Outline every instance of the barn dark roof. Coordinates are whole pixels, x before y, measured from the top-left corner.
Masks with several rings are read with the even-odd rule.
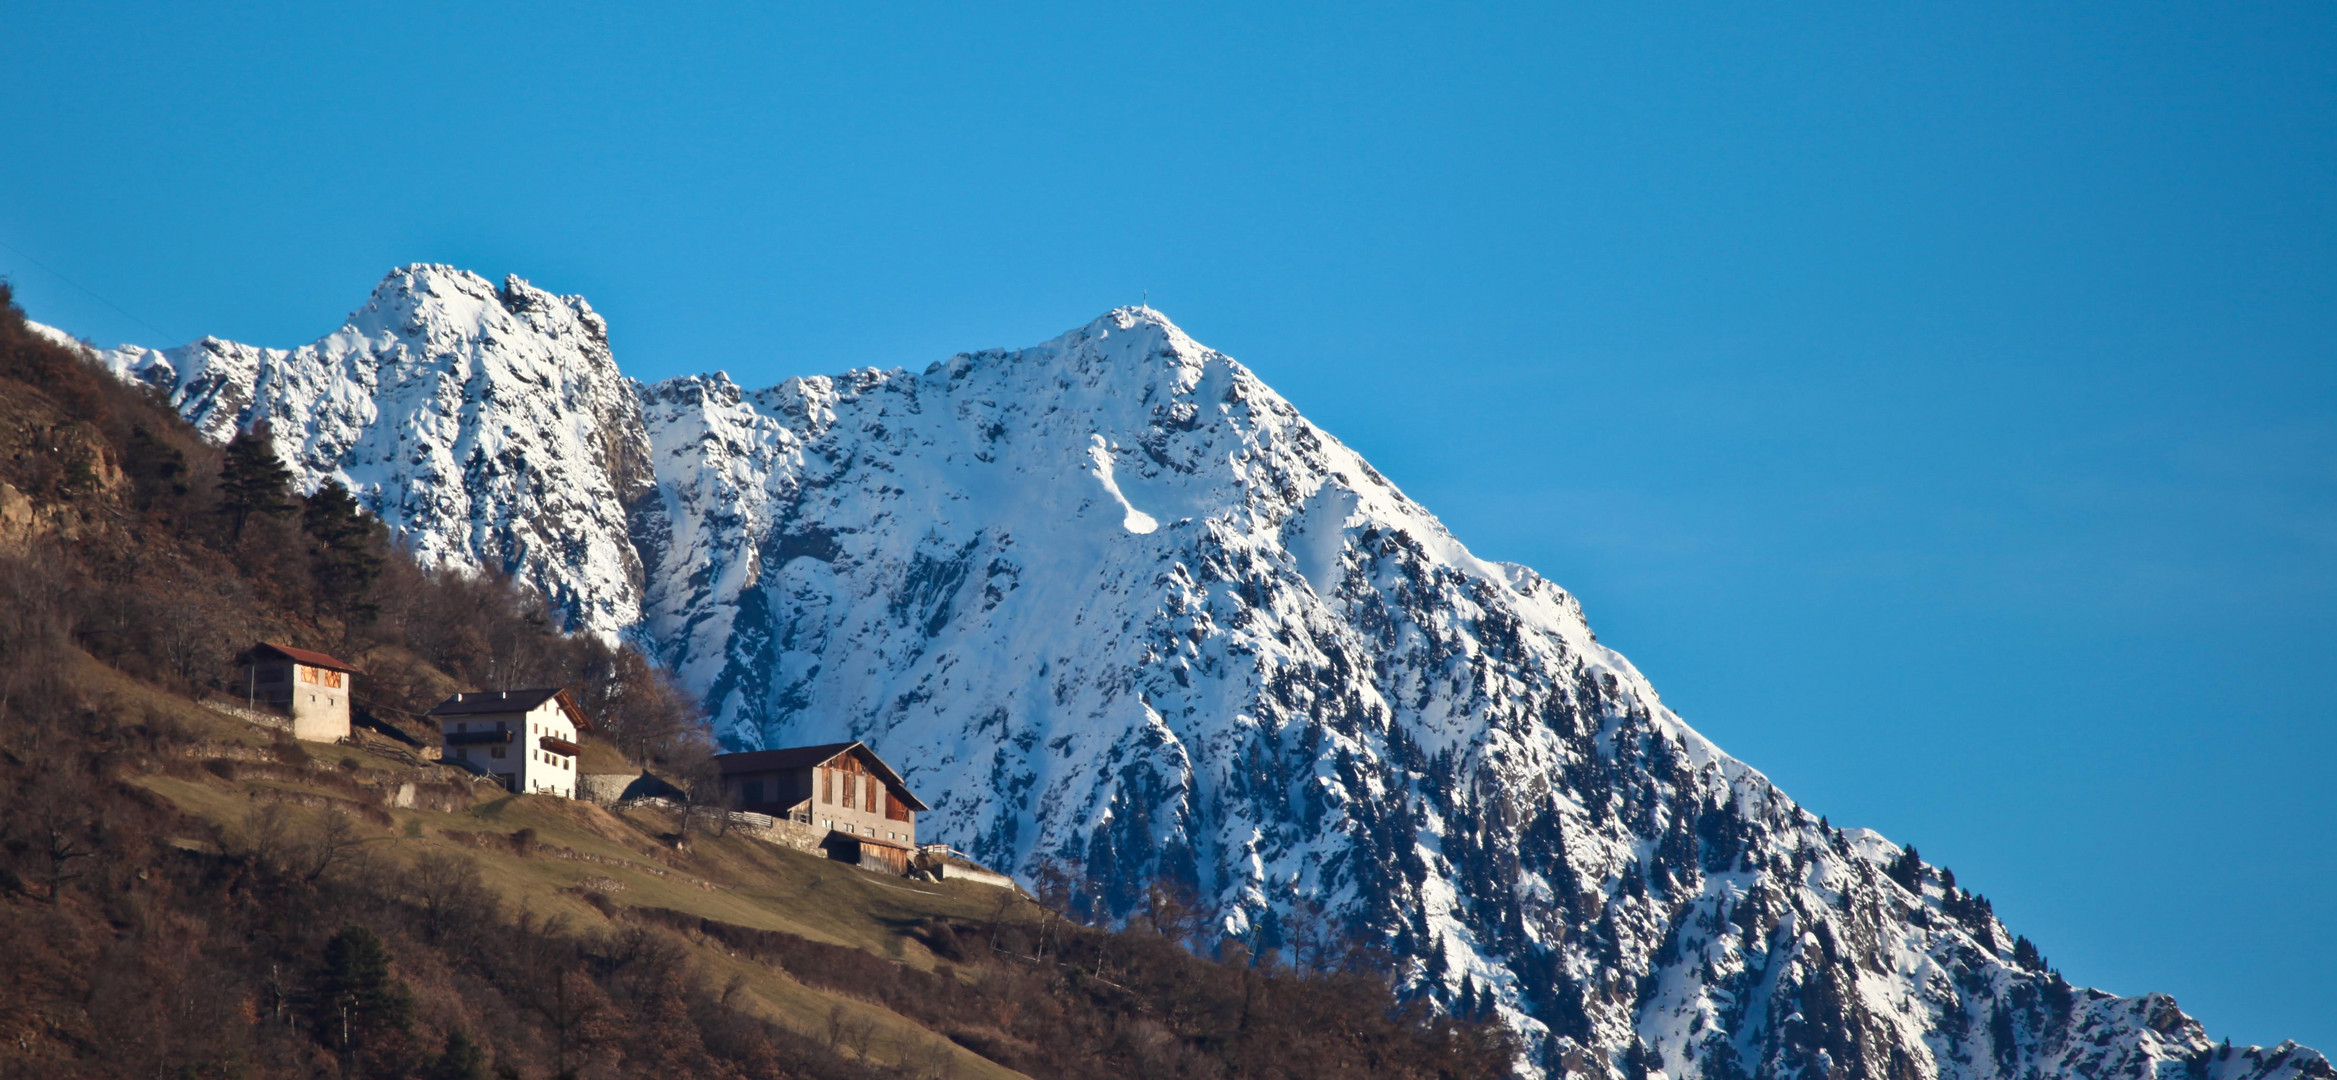
[[[248,651],[242,659],[246,662],[272,655],[276,657],[315,667],[319,667],[351,673],[363,673],[347,662],[323,653],[262,641]]]
[[[439,717],[524,712],[534,709],[549,700],[557,699],[570,718],[582,730],[592,730],[593,726],[562,687],[457,693],[431,709],[426,715]]]
[[[717,755],[715,759],[725,773],[780,770],[816,766],[833,759],[852,747],[860,745],[857,741]]]
[[[788,770],[819,766],[856,749],[886,784],[914,809],[922,811],[931,809],[910,792],[902,778],[864,742],[847,742],[717,755],[715,760],[723,774]]]

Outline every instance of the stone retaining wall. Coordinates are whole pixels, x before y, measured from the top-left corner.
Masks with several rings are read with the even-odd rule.
[[[786,819],[752,812],[736,811],[730,813],[730,827],[767,842],[809,853],[820,853],[828,830]]]
[[[214,699],[205,699],[199,703],[205,708],[259,726],[290,733],[293,729],[292,719],[288,716],[232,704]]]

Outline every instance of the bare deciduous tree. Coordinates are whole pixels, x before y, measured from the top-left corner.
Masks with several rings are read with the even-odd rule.
[[[349,816],[335,809],[326,813],[305,832],[300,845],[300,866],[304,879],[313,882],[320,880],[335,866],[346,860],[362,840]]]
[[[281,865],[290,841],[291,827],[290,816],[281,804],[268,802],[254,807],[246,813],[233,842],[239,852],[260,865],[274,867]]]
[[[17,812],[20,830],[31,838],[34,854],[44,862],[47,888],[46,899],[53,906],[59,901],[62,885],[86,871],[82,863],[101,851],[103,811],[87,779],[74,770],[54,769],[41,772],[27,788]]]
[[[54,550],[42,544],[18,556],[0,556],[0,724],[8,724],[17,714],[26,695],[52,697],[72,624],[67,579],[63,562]]]
[[[194,685],[226,668],[233,630],[219,614],[231,603],[215,590],[187,583],[187,587],[158,590],[146,596],[146,614],[155,656],[167,673],[177,678],[182,685]]]

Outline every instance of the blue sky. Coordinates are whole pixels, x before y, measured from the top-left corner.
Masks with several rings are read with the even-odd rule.
[[[35,317],[109,344],[210,334],[278,346],[330,332],[390,265],[438,260],[588,296],[610,319],[620,363],[643,378],[720,368],[749,383],[1041,340],[1144,294],[1199,338],[1237,356],[1435,511],[1481,554],[1531,564],[1579,593],[1603,639],[1630,654],[1690,721],[1837,823],[1873,826],[1959,872],[2077,983],[2172,993],[2218,1037],[2337,1047],[2337,186],[2337,10],[2324,5],[1962,5],[1754,13],[1707,7],[1290,6],[827,10],[408,4],[376,7],[74,4],[13,9],[0,62],[0,264]]]

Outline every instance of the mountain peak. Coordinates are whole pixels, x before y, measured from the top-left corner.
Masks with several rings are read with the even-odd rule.
[[[397,267],[387,272],[374,289],[371,298],[372,303],[390,303],[401,297],[414,296],[447,298],[457,296],[480,298],[495,295],[496,289],[489,280],[476,272],[447,264],[413,263]]]
[[[1158,340],[1168,344],[1172,353],[1186,346],[1202,348],[1163,313],[1148,306],[1136,305],[1115,308],[1091,321],[1083,327],[1055,340],[1082,336],[1100,339],[1119,334],[1135,333],[1147,340]]]

